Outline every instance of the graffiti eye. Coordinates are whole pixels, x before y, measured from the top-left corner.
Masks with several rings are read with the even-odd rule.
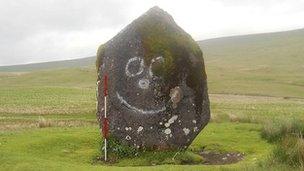
[[[154,76],[153,70],[154,71],[156,75],[160,75],[160,71],[161,73],[163,68],[164,58],[161,56],[154,58],[151,60],[151,63],[149,69],[149,73],[151,77]]]
[[[125,68],[125,72],[128,77],[133,77],[141,74],[144,70],[144,63],[143,59],[142,59],[138,57],[134,57],[130,59],[129,59],[127,63]]]

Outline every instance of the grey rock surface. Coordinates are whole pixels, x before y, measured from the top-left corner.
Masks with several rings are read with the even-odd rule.
[[[97,115],[101,128],[104,111],[103,80],[103,76],[107,73],[109,77],[108,114],[110,126],[110,135],[121,142],[137,148],[154,149],[180,149],[187,148],[198,134],[208,124],[210,117],[210,112],[208,95],[207,90],[207,80],[202,53],[195,41],[175,23],[173,19],[168,13],[157,7],[153,7],[148,11],[129,25],[112,39],[98,49],[96,66],[98,70],[97,91]]]

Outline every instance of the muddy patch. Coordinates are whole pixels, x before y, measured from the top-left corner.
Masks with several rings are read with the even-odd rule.
[[[203,151],[199,153],[204,159],[204,163],[202,164],[211,165],[218,165],[231,164],[236,163],[243,160],[244,159],[244,155],[243,153],[235,152],[223,152],[207,151]]]

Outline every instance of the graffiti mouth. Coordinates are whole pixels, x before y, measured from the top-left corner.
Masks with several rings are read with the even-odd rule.
[[[154,114],[162,112],[166,110],[166,107],[165,106],[161,108],[152,110],[146,110],[135,107],[131,105],[117,92],[116,91],[117,98],[120,100],[121,104],[122,104],[129,109],[134,111],[138,113],[147,114]]]

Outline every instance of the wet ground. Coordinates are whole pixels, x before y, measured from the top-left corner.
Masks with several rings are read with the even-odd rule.
[[[204,159],[204,163],[202,164],[211,165],[220,165],[236,163],[244,159],[244,155],[243,153],[235,152],[223,152],[207,151],[203,151],[199,153]]]

